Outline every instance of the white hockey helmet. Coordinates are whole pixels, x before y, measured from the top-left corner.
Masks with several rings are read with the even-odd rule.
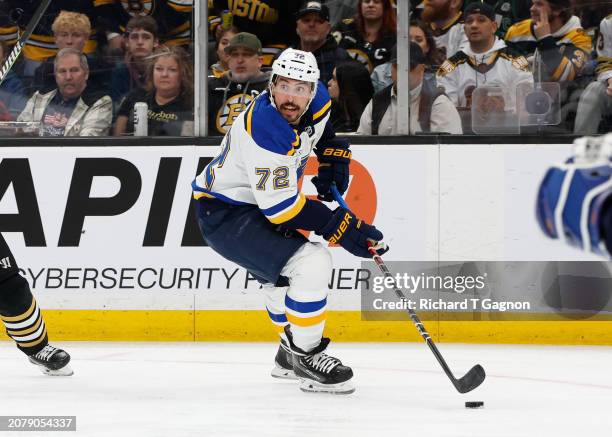
[[[310,52],[289,48],[282,52],[278,58],[273,63],[272,68],[272,72],[269,84],[269,88],[270,100],[273,106],[276,107],[273,94],[273,87],[278,76],[292,79],[312,83],[312,89],[310,98],[305,108],[304,114],[309,107],[316,94],[320,73],[315,56]]]
[[[320,74],[315,56],[310,52],[303,51],[295,49],[289,48],[282,52],[278,58],[273,62],[272,69],[272,75],[275,75],[297,80],[314,83],[318,82]]]

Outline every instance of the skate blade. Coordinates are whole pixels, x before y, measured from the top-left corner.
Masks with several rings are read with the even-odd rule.
[[[322,384],[312,380],[300,379],[300,388],[303,392],[316,393],[325,393],[343,395],[350,394],[354,392],[356,388],[353,385],[351,380],[336,384]]]
[[[272,369],[271,374],[272,377],[280,379],[294,380],[298,379],[293,370],[286,369],[281,367],[277,365]]]
[[[72,376],[74,373],[70,365],[68,364],[65,366],[61,368],[56,370],[52,370],[47,368],[42,365],[36,363],[32,363],[34,364],[40,369],[43,374],[50,376]]]

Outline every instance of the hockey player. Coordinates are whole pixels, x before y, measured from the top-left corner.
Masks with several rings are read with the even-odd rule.
[[[517,50],[533,63],[533,70],[537,81],[564,82],[569,82],[581,74],[592,48],[592,42],[590,36],[582,29],[579,18],[571,14],[570,0],[534,0],[530,10],[532,18],[518,23],[509,28],[505,38],[509,46]]]
[[[319,201],[307,199],[298,189],[298,182],[313,148],[320,164],[318,176],[312,179],[321,200],[332,200],[330,188],[334,182],[341,193],[347,189],[351,154],[347,143],[335,137],[329,122],[331,102],[325,85],[319,82],[319,71],[313,53],[287,48],[273,64],[269,88],[257,97],[237,118],[221,143],[221,152],[192,183],[199,226],[209,246],[224,257],[244,267],[263,284],[269,316],[280,333],[281,341],[272,375],[285,378],[301,378],[301,390],[337,393],[352,393],[352,369],[342,364],[340,360],[325,353],[330,340],[322,337],[326,314],[328,282],[332,265],[329,252],[322,244],[311,242],[295,230],[300,229],[313,231],[330,242],[338,244],[354,255],[369,258],[367,240],[381,240],[384,236],[376,228],[356,218],[350,211],[340,208],[333,211]]]
[[[469,4],[465,11],[465,32],[469,41],[469,46],[458,52],[443,63],[437,72],[438,86],[442,87],[455,106],[468,109],[471,105],[471,93],[479,86],[499,86],[509,91],[508,96],[511,102],[506,102],[506,109],[515,107],[514,98],[517,86],[521,83],[533,83],[533,78],[525,58],[507,47],[504,41],[495,36],[497,27],[493,8],[487,4],[474,2]]]
[[[40,367],[43,373],[54,376],[71,376],[73,372],[69,365],[70,357],[64,350],[56,348],[48,344],[47,330],[40,310],[27,282],[19,273],[16,262],[4,239],[0,233],[0,316],[8,334],[16,343],[18,349],[27,355],[30,362]]]
[[[588,85],[581,97],[576,115],[574,134],[597,134],[603,116],[612,113],[612,15],[609,15],[601,21],[599,29],[600,30],[597,45],[597,80]]]
[[[536,214],[541,229],[548,237],[561,240],[573,246],[608,257],[612,257],[612,184],[612,133],[601,137],[583,137],[574,141],[574,155],[564,163],[549,168],[540,185],[537,198]]]

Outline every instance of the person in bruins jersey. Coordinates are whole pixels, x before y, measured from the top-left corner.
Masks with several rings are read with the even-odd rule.
[[[515,108],[515,90],[520,83],[533,83],[533,78],[526,59],[507,47],[504,41],[495,36],[497,27],[493,8],[487,4],[473,2],[465,9],[465,32],[469,41],[469,46],[458,52],[443,63],[439,69],[437,75],[438,86],[443,87],[447,95],[458,108],[471,108],[471,93],[479,86],[494,86],[501,87],[508,91],[506,97],[508,101],[502,101],[501,110]]]
[[[263,65],[267,68],[271,66],[274,59],[286,48],[295,36],[295,15],[299,8],[299,1],[293,0],[208,0],[209,10],[209,28],[211,35],[218,36],[222,22],[222,11],[230,11],[232,24],[242,31],[257,35],[262,44]]]
[[[135,16],[152,16],[159,25],[159,37],[160,43],[169,46],[179,45],[186,46],[190,44],[192,39],[191,28],[191,18],[193,7],[193,0],[93,0],[95,7],[95,11],[98,16],[101,27],[105,30],[111,48],[122,48],[123,41],[120,37],[125,31],[128,21]]]
[[[530,10],[531,18],[520,22],[509,28],[505,38],[507,44],[521,53],[533,64],[532,70],[537,81],[554,82],[570,82],[580,75],[588,60],[592,47],[592,41],[590,36],[583,31],[579,18],[571,14],[570,0],[533,0],[533,4]]]
[[[209,76],[209,132],[213,135],[225,135],[237,117],[248,105],[251,101],[267,88],[270,75],[261,71],[262,61],[262,45],[258,38],[252,34],[244,32],[235,35],[225,49],[228,59],[229,71],[221,77]]]
[[[31,36],[23,48],[23,65],[21,74],[29,77],[33,76],[36,68],[46,59],[56,55],[58,49],[55,43],[52,28],[52,24],[60,11],[67,11],[81,13],[87,15],[92,25],[92,31],[82,50],[87,55],[94,53],[97,48],[96,14],[93,5],[93,0],[54,0],[50,4]],[[23,31],[30,21],[40,2],[36,0],[5,0],[0,2],[0,38],[9,45],[13,45],[17,41],[19,33]]]
[[[389,60],[391,50],[396,41],[396,22],[395,11],[389,0],[360,0],[355,17],[343,20],[332,33],[339,46],[345,49],[353,58],[362,63],[372,72],[373,68]]]

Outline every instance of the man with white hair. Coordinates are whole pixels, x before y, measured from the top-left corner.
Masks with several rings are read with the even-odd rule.
[[[16,121],[41,122],[41,136],[101,136],[108,135],[112,120],[112,102],[110,96],[87,92],[87,81],[89,77],[89,69],[86,56],[74,48],[65,48],[59,51],[55,59],[55,75],[57,88],[44,94],[38,91],[29,99],[24,109]]]
[[[383,234],[342,207],[333,211],[321,202],[306,198],[297,186],[313,149],[320,163],[318,175],[312,179],[321,200],[333,201],[331,188],[334,183],[342,194],[348,188],[350,153],[348,142],[336,138],[329,122],[331,101],[325,85],[319,81],[319,70],[313,53],[287,48],[274,63],[268,89],[259,95],[236,119],[221,143],[221,150],[192,184],[200,229],[209,246],[221,255],[246,269],[263,284],[268,315],[280,334],[281,344],[277,353],[272,376],[302,380],[300,387],[304,392],[353,393],[351,368],[325,353],[330,339],[322,337],[326,314],[328,285],[332,266],[330,252],[320,243],[313,243],[296,230],[313,231],[331,243],[336,243],[354,255],[369,259],[368,240],[382,240]]]

